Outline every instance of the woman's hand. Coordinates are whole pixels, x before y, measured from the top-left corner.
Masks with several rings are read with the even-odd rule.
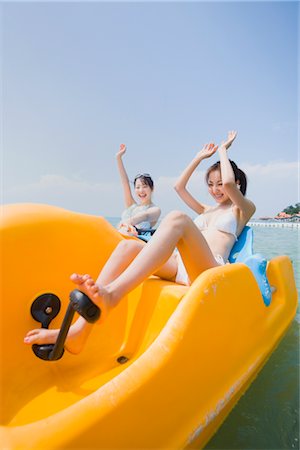
[[[218,147],[217,145],[216,147],[214,143],[210,143],[205,145],[204,146],[198,154],[197,156],[201,158],[201,159],[205,159],[210,157],[217,151]]]
[[[125,223],[121,223],[118,227],[118,231],[122,234],[128,236],[138,236],[138,233],[136,228],[132,225]]]
[[[222,141],[221,146],[222,147],[223,147],[227,150],[231,145],[235,139],[237,135],[237,132],[235,131],[230,131],[229,130],[227,139],[226,141]]]
[[[123,154],[124,155],[126,151],[126,146],[125,144],[121,144],[119,150],[116,154],[116,157],[118,157],[122,158]]]
[[[208,206],[200,202],[187,190],[187,185],[192,175],[201,162],[205,159],[210,157],[217,151],[218,147],[213,143],[208,143],[201,149],[187,166],[179,177],[174,186],[175,189],[178,194],[185,203],[189,207],[198,214],[203,213]]]

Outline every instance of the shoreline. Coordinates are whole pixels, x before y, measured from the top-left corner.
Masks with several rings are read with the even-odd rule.
[[[264,227],[289,228],[300,228],[300,223],[298,222],[283,222],[267,221],[263,222],[257,221],[249,221],[248,225],[256,227]]]

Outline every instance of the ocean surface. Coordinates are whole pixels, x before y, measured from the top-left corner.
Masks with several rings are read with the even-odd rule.
[[[204,449],[253,450],[263,449],[268,450],[278,450],[299,449],[299,333],[300,313],[299,308],[296,317],[286,334],[261,371],[214,436]],[[298,293],[300,289],[299,232],[300,228],[253,227],[254,233],[254,251],[263,254],[268,260],[278,255],[288,255],[292,261]],[[118,222],[118,218],[107,218],[115,226]]]

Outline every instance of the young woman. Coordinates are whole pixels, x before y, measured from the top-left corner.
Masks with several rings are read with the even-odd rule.
[[[121,221],[118,227],[119,231],[124,234],[130,234],[137,235],[137,229],[146,229],[153,228],[157,222],[161,213],[161,209],[152,203],[152,195],[154,188],[153,180],[149,174],[140,174],[135,177],[134,182],[134,191],[139,203],[136,202],[132,194],[128,177],[122,159],[126,151],[126,147],[125,144],[121,144],[118,152],[116,155],[117,162],[124,194],[124,201],[126,209],[122,212]]]
[[[96,282],[88,275],[73,274],[70,279],[96,304],[101,308],[100,322],[105,319],[110,310],[116,306],[122,298],[152,274],[156,275],[164,279],[175,281],[189,285],[205,270],[225,263],[237,237],[255,211],[254,203],[244,197],[246,190],[246,175],[228,159],[227,152],[236,136],[236,132],[230,132],[226,141],[219,148],[212,143],[205,145],[181,175],[176,185],[176,190],[186,203],[201,215],[194,222],[185,214],[179,211],[173,211],[166,216],[151,239],[147,244],[133,240],[122,240],[115,249],[103,268]],[[216,206],[210,207],[199,202],[186,190],[186,185],[191,175],[200,162],[212,156],[218,150],[221,162],[211,166],[207,173],[208,190],[216,202]],[[77,353],[81,351],[92,328],[81,316],[70,328],[65,347],[70,352]],[[59,330],[31,330],[24,339],[25,344],[38,344],[55,343]],[[176,247],[180,253],[175,252]]]
[[[255,206],[251,201],[245,198],[247,186],[247,179],[245,173],[232,161],[228,159],[227,151],[238,134],[234,131],[230,131],[226,141],[222,143],[218,151],[221,160],[214,164],[207,170],[206,177],[209,192],[216,203],[214,206],[208,206],[199,201],[192,196],[186,187],[191,176],[200,163],[205,159],[211,157],[218,149],[212,144],[208,144],[200,151],[183,172],[175,185],[175,190],[186,204],[199,215],[194,222],[204,237],[217,263],[223,265],[227,260],[234,244],[244,227],[255,211]],[[180,255],[177,255],[178,267],[176,282],[183,284],[189,284],[190,282]]]

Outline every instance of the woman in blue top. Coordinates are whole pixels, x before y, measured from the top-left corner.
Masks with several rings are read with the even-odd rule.
[[[121,144],[118,152],[116,155],[117,162],[124,194],[124,201],[126,209],[123,212],[121,218],[121,222],[118,227],[119,231],[123,234],[137,234],[136,228],[141,229],[146,229],[153,228],[157,222],[161,213],[161,209],[152,203],[152,195],[154,188],[153,180],[149,174],[140,174],[135,177],[134,182],[134,191],[139,203],[136,202],[132,194],[129,179],[122,159],[126,151],[126,147],[125,144]]]
[[[116,247],[95,281],[87,274],[83,275],[73,274],[70,279],[96,304],[101,308],[100,324],[118,303],[122,298],[152,274],[168,280],[180,282],[189,285],[204,271],[222,264],[226,261],[236,239],[255,211],[255,205],[244,196],[246,189],[246,176],[228,159],[228,150],[236,136],[236,132],[229,132],[227,140],[219,148],[212,143],[205,145],[182,174],[176,185],[177,192],[200,216],[195,222],[182,212],[174,211],[168,214],[162,221],[156,232],[148,243],[131,239],[124,239]],[[220,162],[210,167],[206,176],[209,192],[217,204],[212,207],[205,205],[194,198],[186,189],[186,185],[195,168],[205,159],[210,157],[218,151]],[[80,353],[92,329],[92,325],[80,316],[69,330],[65,346],[70,353]],[[30,345],[35,344],[55,343],[59,330],[36,329],[28,332],[23,342]],[[177,247],[180,257],[174,251]],[[182,263],[184,272],[180,272]]]

